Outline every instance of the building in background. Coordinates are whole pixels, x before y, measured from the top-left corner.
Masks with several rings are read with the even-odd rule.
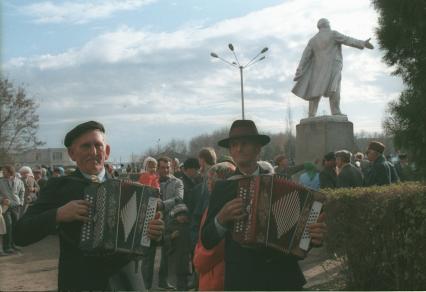
[[[15,154],[15,164],[20,166],[21,165],[26,165],[31,167],[43,165],[48,166],[52,168],[60,166],[63,167],[74,167],[75,163],[71,160],[67,152],[67,148],[48,148],[44,149],[35,149],[26,151],[20,154]]]

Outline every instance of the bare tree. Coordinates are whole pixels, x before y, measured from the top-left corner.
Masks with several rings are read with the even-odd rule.
[[[14,88],[13,84],[6,79],[0,79],[0,161],[5,162],[10,162],[12,159],[11,154],[18,153],[34,148],[43,144],[37,137],[37,132],[39,125],[39,117],[36,112],[38,105],[35,101],[27,96],[25,91],[22,87]]]
[[[176,156],[181,159],[188,156],[187,146],[187,142],[185,140],[172,138],[173,139],[168,142],[164,145],[161,145],[159,139],[157,145],[149,148],[137,159],[142,162],[148,156],[154,157],[165,156],[163,155],[170,156],[172,159]]]
[[[204,147],[212,147],[214,148],[217,155],[219,157],[224,154],[227,154],[227,151],[224,149],[219,147],[217,144],[218,141],[228,136],[228,128],[224,128],[217,130],[212,133],[208,134],[203,134],[195,137],[190,140],[189,145],[189,153],[193,156],[197,157],[199,151]]]
[[[171,141],[167,143],[164,147],[166,152],[173,152],[185,155],[187,154],[187,144],[185,141],[185,140],[176,139],[172,139]]]
[[[228,136],[228,128],[222,128],[210,133],[202,134],[191,138],[188,144],[183,140],[173,139],[164,145],[160,145],[159,140],[157,145],[149,148],[142,155],[138,157],[138,161],[142,162],[144,158],[148,156],[157,157],[164,155],[172,157],[176,157],[180,159],[190,157],[188,156],[197,157],[199,151],[204,147],[213,147],[219,159],[222,155],[229,155],[228,150],[220,147],[217,144],[218,141]],[[294,144],[295,138],[292,134],[291,128],[292,126],[290,122],[285,133],[279,133],[275,134],[267,133],[271,138],[271,142],[269,144],[262,148],[261,156],[261,160],[272,160],[276,155],[285,153],[291,157],[289,154],[295,153],[295,146]],[[291,113],[289,115],[291,119]]]

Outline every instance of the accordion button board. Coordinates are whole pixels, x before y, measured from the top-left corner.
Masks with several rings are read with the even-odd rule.
[[[87,242],[90,238],[90,234],[92,234],[93,230],[93,220],[89,220],[89,221],[83,224],[81,234],[81,241],[83,242]],[[94,204],[94,199],[91,197],[85,194],[84,199],[87,201],[92,205]],[[89,208],[88,216],[89,218],[93,218],[93,214],[94,212],[92,208]]]
[[[148,204],[146,214],[146,218],[144,221],[142,236],[141,241],[141,245],[145,247],[149,247],[151,241],[148,235],[148,230],[149,222],[155,218],[157,207],[157,203],[158,199],[154,197],[150,197],[148,200]]]

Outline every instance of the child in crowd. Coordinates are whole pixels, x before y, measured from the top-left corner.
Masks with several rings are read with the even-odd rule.
[[[169,252],[169,261],[168,265],[170,278],[171,282],[176,285],[177,290],[182,291],[188,290],[188,277],[191,273],[191,255],[190,224],[188,208],[185,204],[177,204],[170,212],[170,221],[166,224],[165,243],[170,245]],[[175,281],[172,280],[175,276]]]
[[[157,173],[157,162],[155,158],[151,157],[147,157],[144,161],[143,164],[143,168],[144,172],[142,172],[140,176],[138,181],[142,184],[146,185],[159,189],[160,187],[159,182],[159,178]]]

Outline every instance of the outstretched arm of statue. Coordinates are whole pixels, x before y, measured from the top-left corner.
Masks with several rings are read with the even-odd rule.
[[[364,42],[364,46],[369,49],[374,49],[374,46],[370,43],[370,39],[372,38],[369,38]]]
[[[347,36],[336,31],[333,31],[334,39],[336,42],[347,46],[354,47],[360,49],[364,49],[365,46],[366,48],[366,41],[362,40],[361,40]]]

